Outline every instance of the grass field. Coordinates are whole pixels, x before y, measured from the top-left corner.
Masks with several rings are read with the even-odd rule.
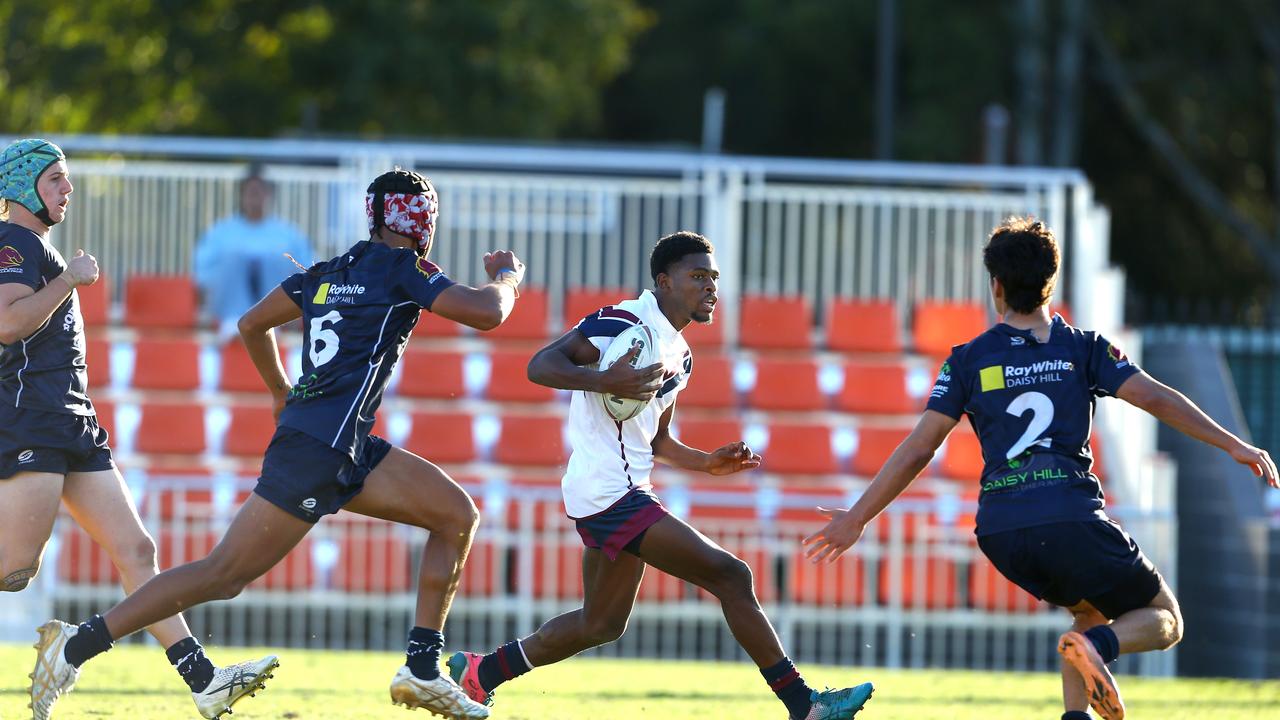
[[[576,659],[539,670],[498,690],[494,720],[683,720],[687,719],[784,720],[781,705],[770,695],[753,666],[734,664]],[[1060,718],[1059,677],[1047,674],[998,674],[940,671],[896,671],[809,666],[802,669],[810,684],[847,685],[870,679],[877,684],[876,694],[857,720],[1016,720]],[[429,717],[390,705],[387,685],[404,656],[382,653],[285,650],[280,653],[282,665],[264,692],[237,705],[236,719],[388,718]],[[56,718],[199,718],[187,692],[158,649],[126,645],[88,665],[76,690],[58,704]],[[1280,680],[1260,683],[1224,680],[1152,680],[1121,678],[1131,720],[1280,718]],[[35,655],[29,646],[0,645],[0,720],[28,717],[25,679]],[[259,654],[249,650],[216,648],[209,653],[216,660],[244,659]]]

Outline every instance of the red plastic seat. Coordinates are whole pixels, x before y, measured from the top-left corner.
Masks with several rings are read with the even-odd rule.
[[[985,466],[980,443],[968,421],[958,424],[948,437],[941,463],[941,472],[944,476],[959,480],[976,481],[981,478]]]
[[[90,391],[110,385],[111,379],[110,350],[110,342],[101,338],[87,338],[85,347],[86,355],[87,374]]]
[[[812,348],[812,313],[807,300],[803,296],[787,297],[776,297],[757,295],[745,295],[742,299],[739,343],[742,347],[760,349],[795,349],[806,350]]]
[[[490,354],[491,368],[490,376],[485,394],[488,399],[503,402],[550,402],[554,397],[554,392],[551,388],[533,383],[527,377],[527,366],[532,353],[511,351],[496,351]]]
[[[156,537],[158,566],[166,569],[189,563],[207,557],[220,539],[220,533],[210,528],[206,518],[198,518],[197,522],[184,526],[182,531],[166,528],[160,530]]]
[[[600,289],[577,288],[569,290],[564,300],[563,327],[566,331],[574,326],[585,317],[603,307],[612,305],[637,297],[635,292],[624,288]]]
[[[499,438],[493,450],[493,457],[499,463],[513,465],[559,466],[564,464],[567,459],[567,453],[564,447],[562,431],[564,420],[556,416],[515,416],[507,415],[502,417]]]
[[[792,601],[800,604],[833,607],[859,606],[865,603],[865,571],[863,559],[848,553],[833,563],[823,562],[815,564],[804,556],[803,550],[796,550],[790,557],[791,576],[790,591]]]
[[[241,340],[235,339],[224,344],[220,352],[220,364],[218,389],[225,392],[249,392],[257,394],[267,393],[267,388]],[[283,367],[288,368],[286,349],[282,346],[278,346]]]
[[[724,319],[717,318],[710,324],[691,322],[680,332],[688,345],[695,350],[717,350],[724,345]]]
[[[889,428],[859,427],[857,447],[852,460],[851,469],[853,473],[869,478],[875,475],[910,432],[910,428]]]
[[[517,499],[512,497],[507,500],[505,519],[507,530],[519,530],[523,521],[522,514],[526,505],[530,507],[532,529],[536,532],[542,532],[547,530],[572,531],[572,522],[567,518],[560,492],[561,483],[559,477],[533,477],[517,476],[510,480],[513,497],[517,488],[540,490],[543,495],[537,499]]]
[[[907,608],[926,608],[932,610],[955,608],[957,604],[956,567],[952,560],[935,556],[922,557],[909,552],[901,562],[901,606]],[[882,558],[880,562],[879,575],[878,600],[883,605],[892,605],[891,568],[893,561],[889,558]]]
[[[497,328],[482,333],[482,337],[499,340],[546,340],[549,335],[548,297],[545,291],[537,289],[522,289],[519,297],[511,314],[505,322]]]
[[[411,556],[407,543],[397,527],[384,522],[374,521],[342,514],[345,522],[337,525],[341,530],[337,563],[333,568],[332,585],[339,590],[361,593],[382,593],[403,592],[411,589],[412,577]]]
[[[405,449],[433,462],[442,463],[465,463],[475,459],[475,447],[472,430],[472,417],[466,413],[426,412],[417,412],[412,415],[412,429],[405,443]]]
[[[829,305],[827,323],[827,347],[833,350],[848,352],[874,352],[897,353],[902,351],[901,324],[895,304],[887,300],[865,300],[835,299]]]
[[[115,406],[114,402],[97,400],[90,398],[94,407],[99,426],[106,430],[109,436],[109,441],[114,446],[116,439],[114,435],[114,426]]]
[[[182,276],[136,274],[130,277],[126,285],[125,304],[125,324],[139,328],[169,328],[184,329],[193,327],[197,321],[196,290],[191,278]]]
[[[223,453],[231,456],[262,457],[276,430],[276,423],[271,406],[234,406],[230,408],[230,422],[223,440]]]
[[[462,331],[463,325],[424,309],[420,314],[419,322],[414,329],[414,338],[451,338],[459,336]]]
[[[62,535],[57,568],[58,577],[64,582],[75,585],[119,584],[119,575],[106,551],[78,526],[68,524]]]
[[[402,358],[399,383],[397,394],[410,397],[453,399],[461,398],[466,396],[463,353],[430,351],[412,347],[407,349]]]
[[[535,599],[558,599],[581,600],[583,592],[583,583],[581,566],[582,548],[580,542],[539,541],[523,551],[532,552],[533,566],[533,594]]]
[[[105,275],[100,275],[98,280],[94,284],[78,286],[76,290],[82,318],[86,327],[98,327],[107,325],[109,321],[110,289],[110,283]]]
[[[315,569],[312,562],[311,539],[304,537],[283,559],[249,585],[250,589],[281,591],[292,591],[303,590],[313,587],[315,580]]]
[[[975,609],[998,612],[1026,613],[1035,611],[1042,606],[1034,596],[1006,579],[985,558],[979,557],[970,565],[969,583],[970,602]]]
[[[757,497],[758,489],[756,485],[743,481],[716,481],[712,480],[688,486],[690,496],[689,515],[690,521],[708,521],[719,522],[728,521],[736,525],[758,522]]]
[[[769,440],[767,449],[763,452],[763,468],[769,472],[787,474],[827,474],[836,472],[838,468],[837,460],[831,448],[830,427],[822,424],[770,424],[769,429]]]
[[[988,327],[986,308],[982,305],[969,303],[933,302],[927,301],[916,305],[913,328],[914,344],[917,352],[934,357],[947,357],[954,345],[966,343],[985,331]]]
[[[677,401],[680,407],[714,408],[718,409],[735,407],[737,403],[737,395],[733,382],[733,364],[726,356],[708,353],[695,355],[693,365],[694,369],[686,386],[679,394]]]
[[[204,414],[201,406],[184,403],[178,404],[155,404],[143,404],[141,421],[138,427],[135,445],[138,452],[152,454],[200,454],[206,450]]]
[[[188,339],[140,339],[134,344],[135,358],[131,384],[133,388],[153,390],[196,390],[200,385],[199,356],[201,347],[196,341]]]
[[[894,529],[894,523],[901,523],[902,542],[908,545],[927,535],[928,529],[936,526],[937,518],[934,509],[935,495],[929,491],[909,487],[886,510],[873,521],[870,527],[880,541],[886,543],[892,540]],[[928,510],[918,510],[910,506],[927,504]]]
[[[683,418],[678,420],[678,428],[677,437],[684,445],[709,452],[725,445],[742,439],[742,423],[735,419],[708,420],[702,419]]]
[[[899,363],[874,363],[851,361],[844,365],[844,385],[836,400],[838,408],[848,412],[874,414],[904,414],[918,411],[921,406],[920,402],[910,397],[907,390],[907,369]]]
[[[818,366],[811,360],[785,360],[761,358],[756,361],[756,383],[748,395],[748,404],[754,408],[773,410],[791,410],[795,411],[824,409],[828,403],[826,397],[821,391],[818,384]]]

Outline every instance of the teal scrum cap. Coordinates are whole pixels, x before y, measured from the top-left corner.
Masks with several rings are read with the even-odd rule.
[[[37,182],[42,173],[59,160],[65,160],[65,155],[57,145],[45,140],[32,138],[13,141],[0,154],[0,199],[18,203],[31,212],[47,226],[53,225],[44,202],[37,191]]]

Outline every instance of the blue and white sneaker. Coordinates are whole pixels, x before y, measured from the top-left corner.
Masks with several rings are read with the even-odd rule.
[[[874,692],[873,684],[868,682],[854,687],[838,690],[827,689],[821,692],[813,691],[811,696],[812,706],[809,713],[804,720],[848,720],[856,715],[864,706]]]
[[[214,720],[232,712],[232,706],[246,696],[253,696],[258,691],[264,689],[266,680],[272,678],[272,673],[279,665],[278,657],[269,655],[259,660],[243,662],[224,667],[216,668],[212,679],[207,687],[201,692],[193,692],[192,696],[201,715],[208,720]]]

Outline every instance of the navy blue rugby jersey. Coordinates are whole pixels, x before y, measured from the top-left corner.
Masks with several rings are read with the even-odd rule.
[[[1096,398],[1115,394],[1122,384],[1141,370],[1101,334],[1072,327],[1055,314],[1048,342],[1040,343],[1032,332],[1000,323],[968,343],[954,347],[949,359],[943,364],[927,406],[950,417],[968,416],[981,443],[984,461],[977,519],[977,535],[1058,522],[1105,518],[1103,493],[1097,478],[1091,473],[1092,459],[1089,443]]]
[[[409,249],[362,241],[341,255],[288,278],[280,286],[301,309],[304,335],[303,373],[290,392],[279,423],[308,434],[355,458],[374,424],[374,416],[392,372],[424,307],[429,310],[437,295],[454,284],[439,267]]]
[[[6,346],[0,346],[0,401],[11,406],[43,411],[86,416],[95,414],[87,394],[84,325],[76,292],[72,292],[44,324],[29,336]],[[19,283],[38,291],[62,274],[68,267],[58,251],[29,229],[16,224],[0,222],[0,284]]]

